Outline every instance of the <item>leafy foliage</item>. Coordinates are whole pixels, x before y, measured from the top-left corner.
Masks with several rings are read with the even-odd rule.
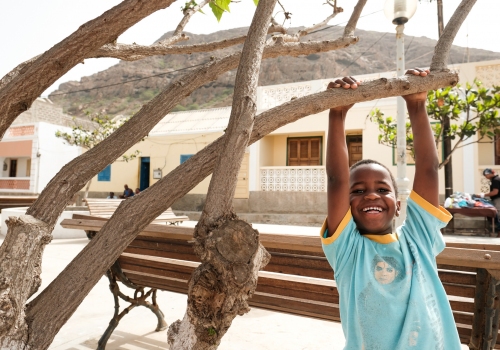
[[[474,80],[473,84],[466,83],[465,88],[459,86],[429,91],[427,98],[427,109],[435,139],[436,147],[438,147],[443,138],[449,137],[454,143],[450,153],[444,155],[440,168],[446,163],[456,149],[464,146],[463,142],[477,134],[477,142],[494,142],[500,139],[500,87],[485,88],[479,80]],[[386,117],[378,108],[369,113],[371,121],[377,124],[380,132],[378,139],[381,144],[393,147],[397,144],[397,127],[392,117]],[[407,150],[414,156],[413,135],[410,124],[406,123]],[[443,133],[443,124],[445,117],[450,118],[451,124],[449,132]]]
[[[231,0],[211,0],[209,4],[210,9],[211,8],[213,13],[217,19],[219,23],[221,19],[224,12],[230,12],[229,4],[231,3]],[[186,2],[186,6],[190,3],[194,3],[196,7],[196,3],[192,0],[188,2]],[[260,0],[253,0],[254,4],[257,6],[259,1]]]
[[[62,139],[70,145],[78,146],[88,150],[94,147],[109,136],[126,122],[127,122],[129,118],[125,118],[117,120],[106,115],[92,114],[86,113],[92,127],[88,128],[85,124],[73,117],[74,124],[70,133],[64,132],[57,130],[55,136]],[[137,151],[130,155],[123,155],[122,160],[127,162],[136,158],[141,153]]]

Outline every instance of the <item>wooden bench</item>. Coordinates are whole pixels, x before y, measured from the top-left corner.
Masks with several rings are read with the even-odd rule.
[[[104,349],[106,342],[121,318],[134,306],[143,305],[151,309],[158,317],[157,331],[165,329],[167,325],[155,301],[156,289],[187,294],[187,284],[192,272],[199,265],[199,260],[192,250],[193,229],[152,224],[137,236],[107,273],[112,291],[115,296],[115,315],[99,343],[99,349]],[[293,314],[340,322],[339,297],[331,268],[323,254],[319,237],[261,233],[260,241],[272,255],[270,263],[260,272],[257,290],[250,300],[251,306]],[[450,301],[461,342],[470,345],[472,349],[500,349],[500,338],[497,333],[500,309],[500,245],[449,243],[447,248],[437,258],[439,275]],[[98,232],[106,221],[74,215],[74,219],[66,219],[60,224],[64,227],[81,229]],[[125,299],[132,304],[119,315],[118,303],[119,289],[117,280],[136,290],[133,298]],[[144,302],[147,296],[152,296],[153,303]],[[145,288],[151,289],[145,293]]]
[[[111,199],[91,198],[84,199],[89,209],[90,215],[95,217],[110,218],[119,206],[123,199]],[[169,208],[155,219],[152,223],[165,223],[169,224],[176,225],[190,219],[186,216],[178,216],[173,212],[171,208]]]

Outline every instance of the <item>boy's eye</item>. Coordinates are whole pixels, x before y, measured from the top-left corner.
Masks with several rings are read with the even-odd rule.
[[[386,193],[384,192],[389,192],[389,190],[384,188],[382,188],[378,190],[380,191],[378,192]]]
[[[354,194],[359,194],[363,193],[363,190],[361,189],[355,189],[350,192]]]

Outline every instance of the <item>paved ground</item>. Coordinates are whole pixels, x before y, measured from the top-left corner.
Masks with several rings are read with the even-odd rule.
[[[267,349],[314,350],[319,349],[339,350],[343,348],[344,340],[340,324],[303,317],[294,316],[254,308],[249,314],[236,318],[221,344],[220,350],[248,349],[263,350]],[[103,277],[87,297],[56,337],[50,349],[57,350],[67,349],[74,350],[96,349],[98,339],[106,328],[113,313],[113,300],[108,288],[107,279]],[[155,333],[156,319],[152,313],[144,308],[137,308],[123,318],[108,343],[107,350],[122,349],[147,350],[168,348],[166,341],[166,331]],[[47,247],[44,254],[42,278],[43,282],[42,289],[63,270],[67,263],[71,261],[88,242],[86,238],[66,240],[54,240]],[[159,291],[158,302],[169,324],[183,317],[186,303],[186,296],[179,294]],[[253,225],[263,232],[288,232],[292,234],[317,234],[318,228],[291,226]],[[447,236],[447,240],[462,241],[495,242],[500,244],[500,239]],[[186,226],[194,226],[192,222]]]

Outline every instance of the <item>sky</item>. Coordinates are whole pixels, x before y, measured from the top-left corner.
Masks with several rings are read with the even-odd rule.
[[[0,25],[0,47],[2,48],[0,58],[0,78],[20,63],[49,49],[76,30],[81,25],[120,3],[119,0],[21,0],[16,1],[0,0],[0,11],[2,18]],[[500,0],[478,0],[474,7],[455,38],[454,44],[459,46],[477,48],[500,52],[500,41],[498,37],[498,15],[500,11]],[[169,8],[156,12],[129,29],[119,37],[118,42],[123,43],[151,44],[166,32],[175,29],[182,16],[180,9],[186,0],[174,2]],[[231,13],[225,13],[219,23],[206,7],[205,14],[196,13],[186,27],[185,31],[200,34],[250,25],[255,8],[252,0],[242,0],[231,5]],[[284,26],[309,26],[322,20],[331,12],[331,7],[324,4],[325,0],[281,0],[287,11],[292,13],[292,20],[286,22]],[[416,12],[405,27],[405,34],[415,36],[424,36],[434,39],[438,38],[436,1],[420,0]],[[385,0],[368,0],[358,24],[359,29],[395,33],[395,27],[385,16],[383,11]],[[102,58],[100,59],[87,59],[84,64],[77,65],[41,95],[45,96],[58,88],[59,84],[71,80],[76,80],[103,70],[117,63],[118,59]],[[343,12],[330,21],[329,26],[348,21],[356,0],[338,0],[338,5],[344,8]],[[461,0],[444,0],[444,20],[446,24]],[[277,7],[276,18],[280,23],[283,19],[281,8]],[[324,36],[324,40],[335,39]]]

